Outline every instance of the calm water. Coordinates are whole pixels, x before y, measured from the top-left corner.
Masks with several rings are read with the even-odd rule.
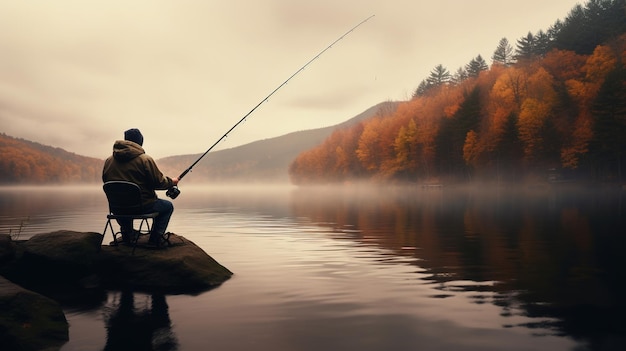
[[[198,295],[158,295],[113,291],[63,305],[70,325],[70,340],[61,350],[121,350],[132,343],[132,349],[180,350],[618,350],[626,349],[625,267],[626,231],[626,191],[601,191],[591,195],[536,188],[526,197],[498,192],[407,189],[368,191],[354,187],[308,190],[278,186],[205,188],[183,186],[169,230],[192,240],[236,275],[218,288]],[[99,186],[80,188],[0,188],[0,232],[27,238],[37,233],[61,229],[101,232],[105,225],[106,201]]]

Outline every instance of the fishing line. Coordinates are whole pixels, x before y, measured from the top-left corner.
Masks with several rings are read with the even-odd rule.
[[[371,15],[350,29],[326,47],[290,76],[257,104],[235,124],[229,129],[196,160],[178,176],[179,181],[188,173],[192,170],[195,165],[218,144],[224,139],[239,125],[243,122],[260,106],[265,102],[292,79],[323,54],[341,40],[360,26],[375,16],[376,15]],[[167,190],[166,195],[171,198],[174,199],[181,193],[177,186],[173,186]]]

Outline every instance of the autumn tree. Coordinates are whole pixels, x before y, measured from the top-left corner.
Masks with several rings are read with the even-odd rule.
[[[359,123],[356,125],[341,132],[339,144],[335,149],[336,156],[335,169],[340,179],[345,180],[351,178],[359,178],[364,175],[364,171],[360,164],[356,154],[354,151],[358,146],[359,138],[363,131],[363,123]]]
[[[496,108],[504,109],[504,113],[500,113],[501,117],[507,115],[514,110],[518,111],[521,107],[522,101],[526,96],[528,89],[528,75],[524,70],[513,67],[506,70],[499,76],[492,89],[492,95],[497,99],[493,101],[497,106]]]
[[[526,161],[531,165],[535,166],[543,164],[542,160],[549,162],[555,159],[558,161],[559,139],[555,134],[554,127],[551,120],[558,96],[554,88],[554,79],[545,69],[541,68],[528,77],[528,90],[527,97],[523,100],[519,114],[518,125],[519,135],[524,145],[524,156]]]
[[[466,163],[467,164],[476,167],[478,162],[479,154],[480,154],[479,139],[478,134],[474,130],[470,130],[466,135],[466,137],[463,148],[463,157]]]
[[[555,49],[548,53],[540,63],[542,67],[543,67],[560,82],[565,82],[571,79],[580,79],[584,76],[584,72],[582,70],[587,58],[572,51],[560,50]]]
[[[400,175],[406,178],[413,178],[417,175],[418,167],[418,129],[414,119],[410,119],[407,125],[401,127],[395,140],[394,147],[395,147],[397,170]]]
[[[373,172],[377,170],[382,162],[382,156],[379,151],[381,118],[376,118],[366,122],[364,125],[363,131],[359,139],[356,154],[362,166],[368,171]]]

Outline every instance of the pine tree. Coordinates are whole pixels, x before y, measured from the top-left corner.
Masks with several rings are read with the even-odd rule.
[[[551,41],[550,37],[547,33],[542,30],[540,30],[535,36],[534,56],[544,57],[548,52],[550,49],[551,45]]]
[[[593,105],[594,131],[594,137],[590,146],[594,159],[600,167],[607,169],[612,173],[620,180],[624,180],[624,168],[626,164],[626,87],[626,68],[620,67],[609,73],[599,91]]]
[[[426,80],[422,80],[416,89],[413,95],[413,98],[419,97],[425,95],[430,88],[430,87],[427,81]]]
[[[624,0],[589,0],[584,6],[579,4],[573,8],[558,28],[558,33],[554,39],[553,47],[558,49],[574,51],[579,54],[587,55],[592,53],[596,46],[626,31],[626,14]]]
[[[455,176],[461,176],[465,174],[467,166],[463,157],[463,149],[468,131],[476,130],[482,118],[481,113],[481,109],[480,88],[473,88],[467,95],[457,111],[452,118],[442,120],[442,122],[436,138],[436,146],[437,160],[439,171],[445,174]]]
[[[502,38],[492,56],[493,63],[497,63],[506,66],[508,66],[512,64],[514,60],[513,57],[513,49],[506,38]]]
[[[432,70],[427,80],[427,84],[434,86],[439,86],[449,82],[451,78],[451,74],[446,68],[439,64]]]
[[[536,47],[536,40],[534,35],[530,32],[524,37],[520,38],[517,42],[515,54],[515,59],[518,61],[525,61],[530,60],[535,57]]]
[[[461,83],[469,77],[468,74],[467,70],[463,67],[459,67],[452,77],[451,79],[451,83],[455,85],[457,85]]]
[[[486,62],[482,57],[483,56],[479,55],[478,56],[470,61],[471,62],[466,65],[466,70],[469,77],[477,77],[480,73],[482,71],[488,70],[488,66]]]

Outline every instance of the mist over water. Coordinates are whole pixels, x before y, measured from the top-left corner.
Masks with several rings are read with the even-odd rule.
[[[133,336],[121,332],[128,323],[139,323],[145,327],[139,337],[166,350],[228,349],[293,350],[345,349],[378,350],[450,349],[463,350],[618,350],[626,346],[624,249],[626,245],[625,193],[619,189],[604,189],[522,186],[512,189],[477,187],[466,188],[374,187],[355,185],[337,187],[247,186],[181,186],[182,194],[176,200],[170,230],[193,241],[236,275],[217,289],[195,296],[154,296],[139,292],[105,292],[81,303],[65,303],[71,339],[62,350],[101,350],[108,344],[110,349]],[[101,232],[105,221],[106,201],[99,185],[86,188],[0,188],[0,233],[14,232],[22,219],[29,218],[19,233],[23,239],[40,232],[64,229]]]

